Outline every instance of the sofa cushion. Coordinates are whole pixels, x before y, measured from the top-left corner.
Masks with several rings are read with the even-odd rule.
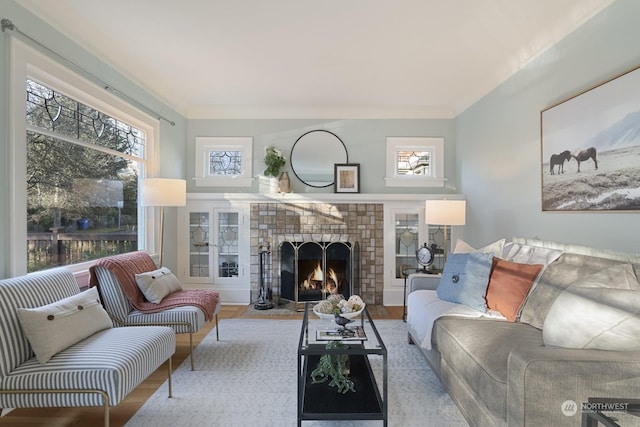
[[[21,308],[17,310],[21,325],[39,362],[43,364],[50,360],[52,356],[101,330],[112,328],[112,322],[107,313],[100,304],[97,289],[91,288],[83,292],[44,306],[35,308]]]
[[[640,254],[633,254],[594,247],[574,244],[569,244],[551,241],[546,241],[533,238],[513,237],[512,239],[514,243],[525,244],[531,246],[535,246],[548,248],[558,250],[562,252],[566,252],[620,261],[633,264],[640,264]]]
[[[492,268],[486,295],[487,307],[490,309],[496,310],[506,317],[509,321],[514,322],[521,307],[535,279],[543,268],[543,264],[525,264],[507,261],[494,256]]]
[[[575,282],[559,295],[549,310],[543,326],[543,336],[545,345],[573,348],[583,348],[628,351],[640,350],[640,342],[637,337],[640,336],[640,285],[631,264],[619,264],[594,274],[585,279]]]
[[[497,419],[506,419],[506,411],[508,372],[508,358],[512,350],[516,348],[537,348],[543,345],[541,331],[523,324],[485,319],[470,319],[451,317],[444,317],[437,320],[434,333],[436,337],[437,347],[443,360],[442,365],[454,370],[457,376],[465,380],[466,385],[473,389],[475,395],[481,396],[487,407]]]
[[[576,287],[597,288],[608,288],[632,290],[640,291],[640,284],[636,274],[632,265],[625,263],[620,263],[601,270],[589,276],[576,281],[570,285],[569,289]]]
[[[539,329],[543,328],[544,321],[551,306],[557,297],[569,286],[576,281],[584,279],[604,269],[620,264],[620,261],[569,253],[563,253],[557,260],[546,267],[537,280],[537,284],[532,290],[525,301],[519,321],[533,326]]]
[[[504,259],[511,261],[527,264],[540,264],[546,266],[558,259],[563,252],[560,250],[538,246],[529,245],[513,242],[511,242],[504,247]]]
[[[492,265],[493,254],[489,253],[464,253],[462,254],[450,254],[447,259],[437,290],[438,297],[443,300],[466,305],[474,309],[481,311],[486,311],[486,302],[485,297]]]
[[[99,389],[108,392],[110,406],[117,405],[146,378],[155,371],[175,352],[175,333],[171,328],[160,326],[146,326],[142,327],[124,327],[105,329],[60,352],[46,364],[40,364],[34,357],[23,363],[14,370],[11,375],[4,378],[2,384],[4,390],[13,390],[24,389],[27,383],[31,389],[60,388],[61,384],[70,389]],[[103,397],[96,393],[81,393],[45,394],[28,395],[28,401],[24,394],[0,395],[1,404],[6,408],[23,406],[29,401],[34,407],[61,406],[103,406]]]
[[[572,287],[560,295],[550,309],[544,323],[543,334],[545,345],[569,348],[629,351],[640,351],[640,292],[622,289],[586,288]]]
[[[182,290],[182,286],[174,274],[166,266],[159,269],[139,274],[135,274],[135,279],[139,288],[147,300],[155,304],[159,304],[167,295]]]

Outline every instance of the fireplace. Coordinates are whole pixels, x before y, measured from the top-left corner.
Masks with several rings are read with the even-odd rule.
[[[298,242],[284,241],[280,247],[281,280],[280,289],[280,297],[284,302],[293,304],[296,310],[302,310],[305,302],[316,302],[326,298],[332,294],[341,294],[346,298],[359,292],[359,247],[357,243],[345,242],[318,242],[314,241]]]

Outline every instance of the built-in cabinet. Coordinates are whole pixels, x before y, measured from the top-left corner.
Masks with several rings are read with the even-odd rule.
[[[402,305],[405,298],[404,294],[405,278],[403,271],[407,271],[422,268],[417,262],[416,251],[426,243],[434,252],[434,261],[431,267],[442,270],[444,254],[443,226],[429,225],[425,223],[425,208],[424,201],[407,201],[405,202],[391,202],[385,203],[385,221],[384,271],[385,277],[383,299],[385,305]],[[451,236],[459,237],[459,230],[450,230],[447,239],[447,248],[451,252]]]
[[[240,195],[218,194],[214,195],[194,194],[188,196],[187,206],[178,209],[178,273],[185,288],[209,288],[219,291],[224,304],[251,304],[251,271],[259,272],[258,256],[251,257],[250,213],[252,203],[309,203],[309,197],[289,193],[285,195]],[[383,205],[384,224],[382,232],[384,241],[383,260],[383,305],[403,306],[404,279],[403,270],[418,268],[415,251],[425,244],[443,246],[442,226],[430,226],[425,223],[425,211],[424,195],[371,195],[350,195],[350,203],[379,203]],[[316,196],[315,201],[322,203],[344,203],[343,194],[324,194]],[[447,248],[452,249],[451,241],[461,236],[462,227],[453,227],[448,237]],[[443,256],[441,252],[436,255],[435,267],[442,268]],[[271,219],[261,217],[255,224],[259,228],[262,221]],[[255,241],[257,247],[265,242]],[[361,241],[359,245],[366,245],[367,241]],[[280,275],[273,272],[275,278]],[[273,285],[279,288],[279,282]]]
[[[214,201],[189,201],[186,207],[179,209],[178,242],[180,249],[178,253],[178,269],[181,281],[187,288],[211,288],[220,292],[222,301],[228,304],[246,304],[250,303],[249,258],[250,249],[248,208],[240,207],[231,207],[229,203]]]

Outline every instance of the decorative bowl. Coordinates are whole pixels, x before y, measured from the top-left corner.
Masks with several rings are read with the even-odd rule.
[[[313,308],[313,312],[320,318],[326,320],[334,320],[335,318],[334,314],[332,313],[329,314],[325,313],[321,313],[317,311],[316,310],[317,305],[316,304]],[[347,313],[341,313],[341,316],[346,318],[351,319],[358,317],[363,311],[366,305],[366,304],[358,311]]]

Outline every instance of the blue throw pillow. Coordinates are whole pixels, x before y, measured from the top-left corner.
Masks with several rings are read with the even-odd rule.
[[[492,266],[493,253],[463,253],[461,254],[449,254],[443,270],[442,277],[437,288],[437,294],[440,299],[452,302],[466,305],[472,308],[483,312],[487,310],[486,302],[485,298]]]

